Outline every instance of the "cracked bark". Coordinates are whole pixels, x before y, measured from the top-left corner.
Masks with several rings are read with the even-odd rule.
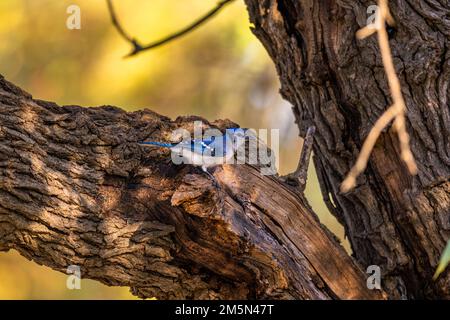
[[[384,132],[377,144],[364,174],[359,177],[356,188],[348,194],[339,194],[339,186],[354,162],[362,144],[372,125],[391,102],[376,37],[357,42],[355,32],[367,23],[366,9],[376,1],[320,0],[246,0],[254,33],[261,40],[277,67],[282,86],[281,94],[292,103],[301,134],[312,124],[317,128],[314,147],[314,161],[319,177],[324,198],[332,212],[344,225],[356,259],[363,266],[375,264],[380,265],[383,273],[383,286],[390,298],[450,298],[450,275],[448,271],[435,283],[431,279],[441,253],[450,235],[450,61],[450,3],[446,0],[403,0],[389,1],[397,26],[391,33],[390,43],[408,109],[407,124],[412,139],[411,145],[419,167],[419,176],[410,177],[400,159],[396,134],[390,128]]]
[[[364,274],[329,232],[325,230],[303,198],[276,177],[261,176],[257,167],[225,165],[216,169],[214,174],[219,184],[218,189],[195,167],[174,165],[166,151],[159,149],[143,149],[135,142],[146,139],[167,141],[175,128],[192,129],[194,117],[180,117],[173,121],[148,110],[127,113],[115,107],[85,108],[74,106],[59,107],[53,103],[36,100],[0,76],[0,251],[14,249],[27,258],[62,272],[70,265],[80,265],[83,278],[95,279],[109,285],[129,286],[134,294],[140,297],[157,297],[161,299],[291,299],[374,299],[383,298],[380,292],[367,290]],[[208,125],[222,129],[235,125],[229,121],[219,120]]]

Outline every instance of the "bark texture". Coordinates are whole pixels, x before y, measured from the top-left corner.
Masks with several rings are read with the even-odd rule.
[[[408,109],[407,127],[412,138],[412,150],[420,167],[418,177],[409,176],[399,156],[398,143],[395,132],[389,128],[378,141],[366,171],[358,180],[357,187],[347,194],[340,194],[338,187],[353,164],[372,125],[391,102],[376,36],[359,42],[355,37],[356,31],[367,24],[367,8],[376,1],[324,0],[246,0],[254,32],[264,45],[275,63],[280,77],[282,95],[293,104],[300,131],[304,133],[308,126],[315,125],[317,129],[314,147],[314,161],[320,180],[324,198],[332,212],[344,225],[356,258],[363,266],[375,264],[381,266],[383,286],[391,298],[450,298],[450,275],[448,271],[435,283],[431,279],[443,248],[450,235],[450,5],[449,0],[389,0],[389,4],[397,25],[390,30],[390,43]]]
[[[333,237],[322,226],[302,196],[275,177],[262,176],[256,166],[226,165],[216,168],[214,174],[218,182],[218,188],[199,170],[190,166],[175,166],[167,152],[159,148],[143,149],[135,142],[141,140],[168,141],[174,128],[192,129],[194,117],[181,117],[173,121],[148,110],[127,113],[115,107],[85,108],[74,106],[60,106],[35,99],[0,76],[0,251],[14,249],[29,259],[65,273],[69,265],[80,265],[83,277],[98,280],[109,285],[129,286],[138,297],[157,297],[161,299],[290,299],[382,299],[381,292],[367,290],[364,274]],[[217,121],[208,125],[222,129],[235,125],[228,121]]]

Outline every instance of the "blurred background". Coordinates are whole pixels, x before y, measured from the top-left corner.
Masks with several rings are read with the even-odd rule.
[[[252,35],[244,2],[239,0],[224,8],[215,18],[188,35],[164,46],[127,59],[122,59],[130,50],[130,45],[123,40],[112,26],[105,0],[0,0],[0,74],[40,99],[53,101],[61,105],[72,104],[87,106],[114,105],[129,111],[147,108],[173,118],[180,115],[198,115],[209,119],[228,118],[244,127],[255,128],[280,129],[280,175],[295,171],[302,144],[289,103],[283,101],[279,94],[279,83],[274,66],[259,41]],[[133,299],[127,288],[108,287],[92,280],[82,280],[81,290],[67,290],[66,285],[67,276],[27,260],[13,251],[0,254],[0,299]],[[217,2],[201,0],[114,0],[116,11],[125,29],[144,44],[165,36],[188,24],[214,7]],[[330,214],[323,203],[314,169],[311,167],[306,193],[308,200],[323,223],[342,240],[348,251],[350,246],[343,238],[343,229]],[[70,30],[66,28],[67,8],[75,3],[81,10],[81,30]]]

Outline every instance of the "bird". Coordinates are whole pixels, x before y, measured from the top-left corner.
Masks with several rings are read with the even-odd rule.
[[[173,154],[180,156],[185,164],[190,164],[196,167],[200,167],[213,181],[217,186],[217,182],[215,178],[207,169],[210,168],[230,162],[230,161],[245,142],[245,137],[250,137],[253,135],[245,135],[248,129],[238,128],[227,128],[224,136],[213,136],[203,139],[184,140],[178,143],[171,143],[151,141],[140,141],[138,144],[145,147],[158,147],[170,149]]]

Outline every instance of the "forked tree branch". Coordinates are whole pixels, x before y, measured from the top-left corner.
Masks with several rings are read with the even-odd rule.
[[[125,31],[123,27],[119,21],[113,5],[112,0],[107,0],[108,9],[110,14],[111,20],[113,25],[121,36],[128,42],[133,46],[132,50],[126,57],[133,56],[141,52],[159,47],[179,38],[191,32],[209,20],[213,17],[224,7],[228,4],[235,0],[222,0],[212,9],[203,16],[196,20],[192,23],[184,28],[178,31],[163,38],[150,43],[146,45],[141,44],[137,39],[131,36]]]

